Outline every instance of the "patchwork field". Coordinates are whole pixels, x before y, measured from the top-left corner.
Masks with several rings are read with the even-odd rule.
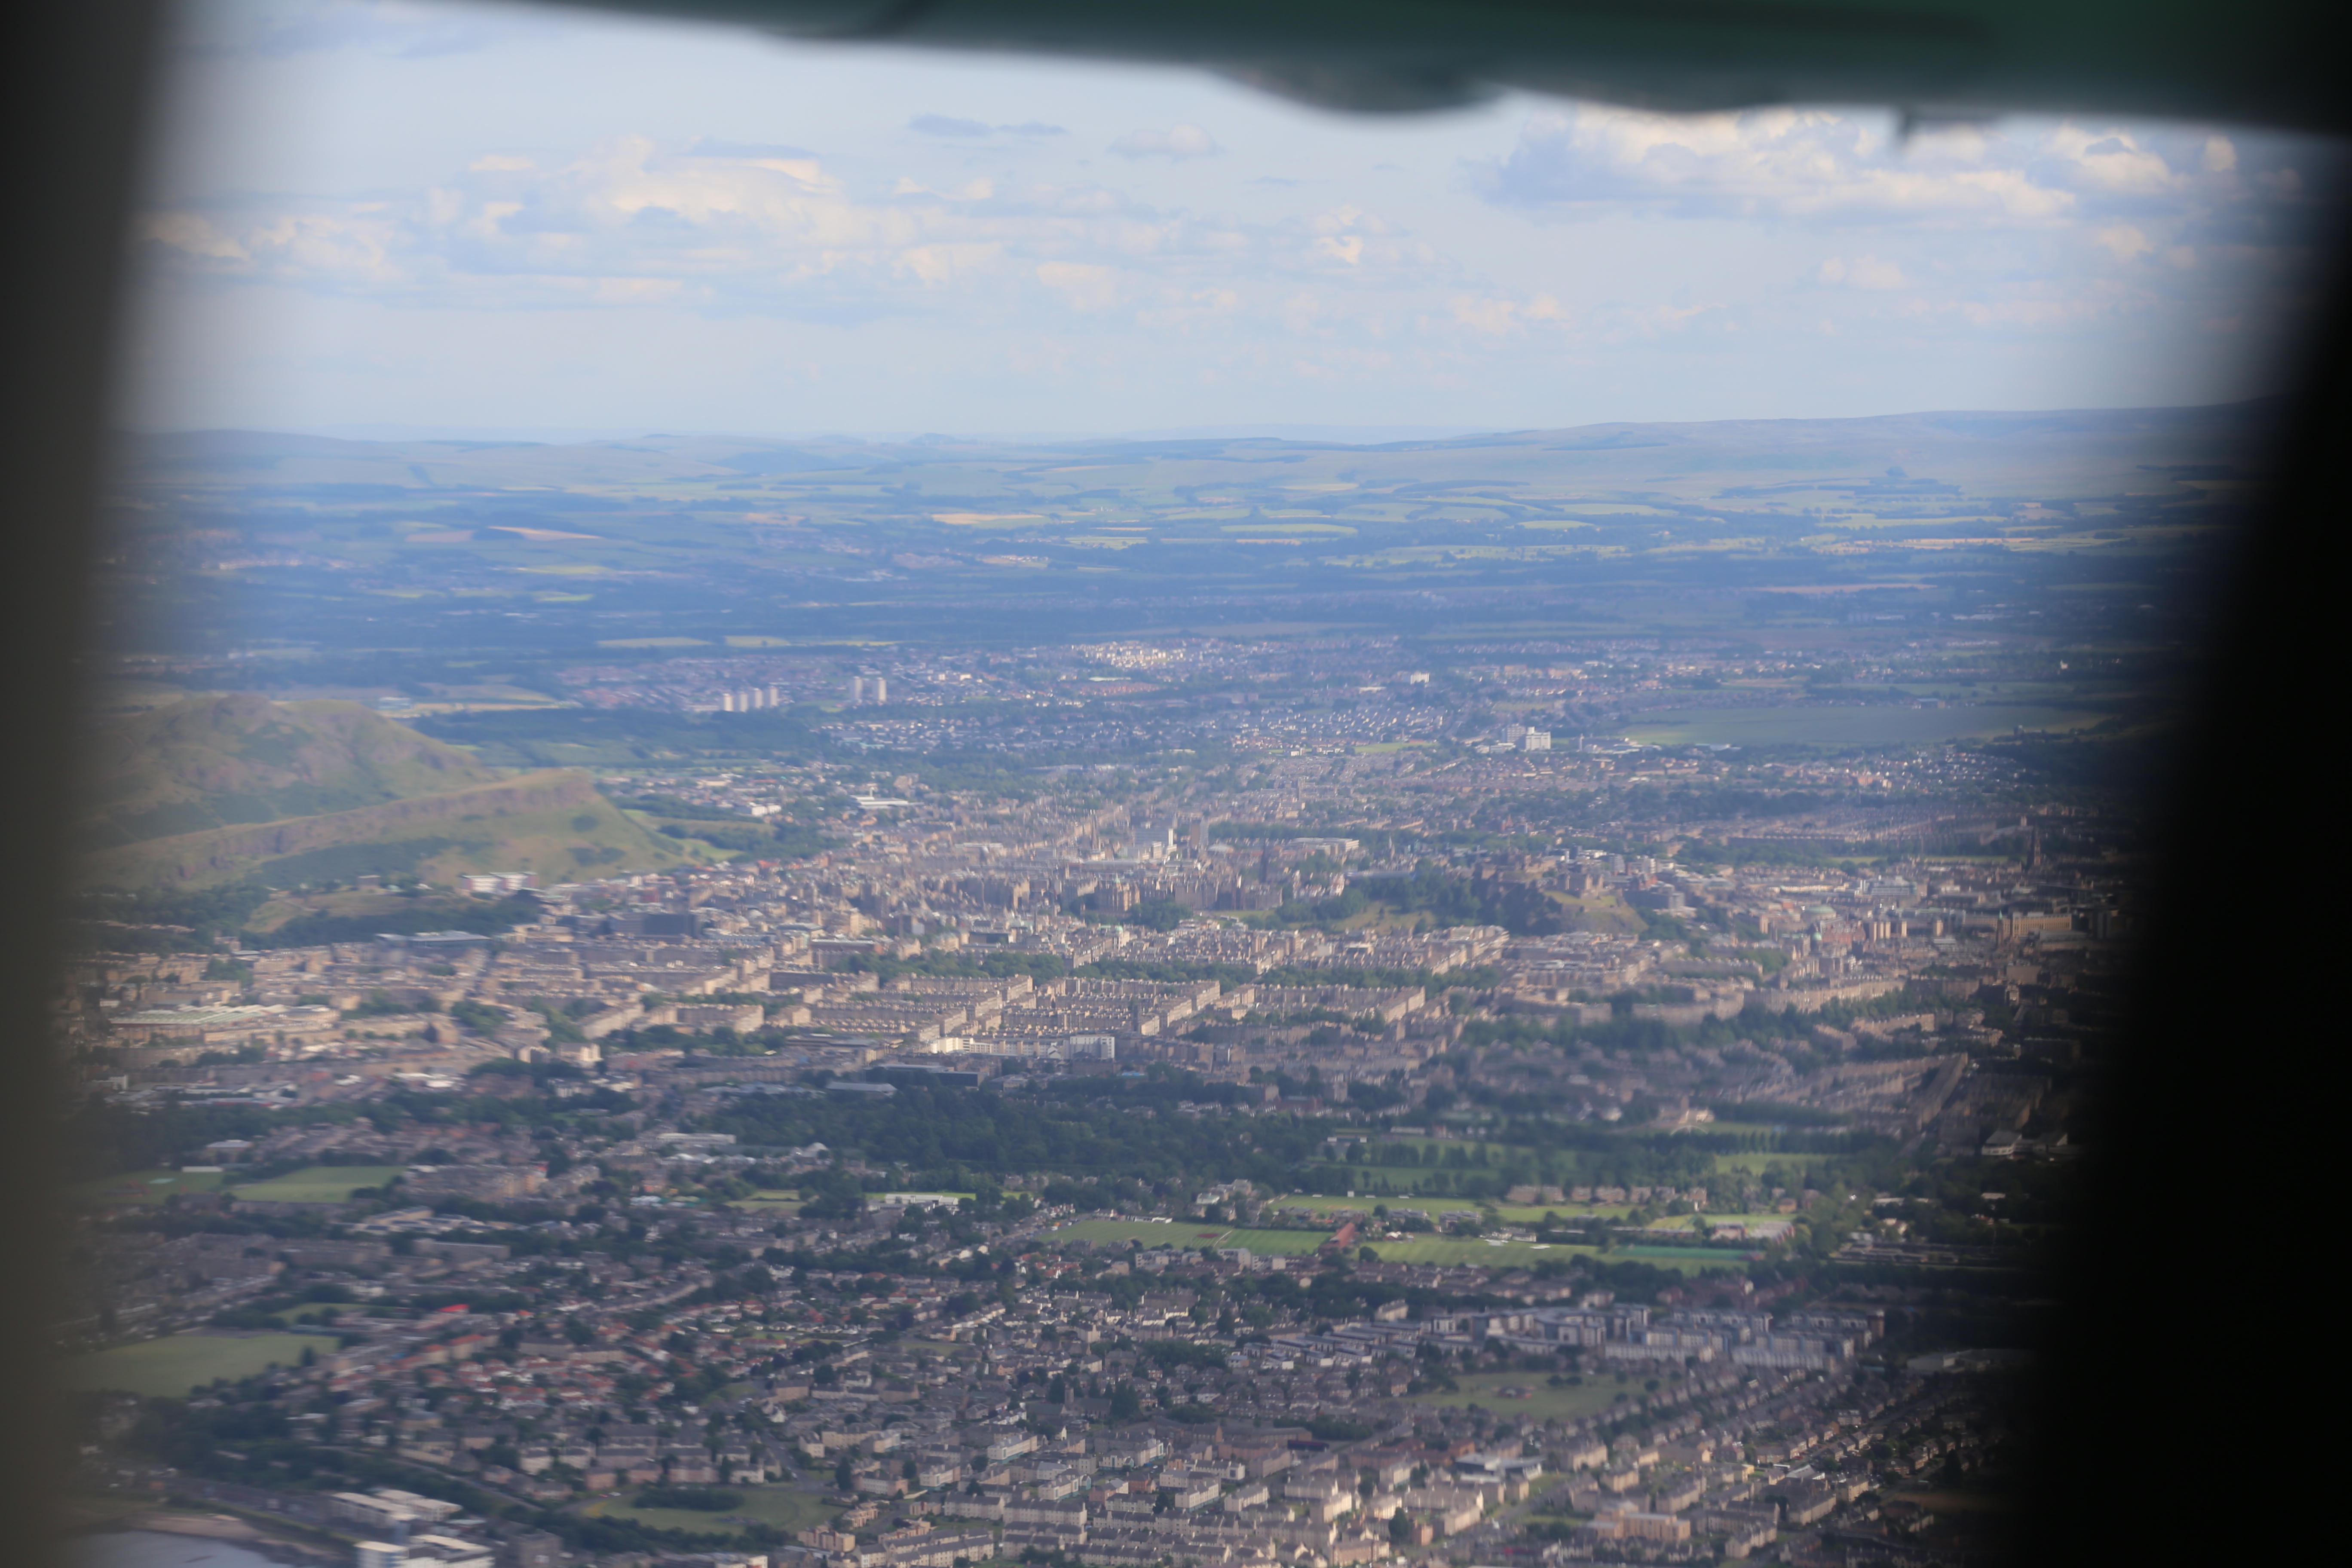
[[[1121,592],[1056,600],[1058,633],[1131,635],[1133,591],[1175,605],[1152,627],[1250,638],[1344,634],[1554,637],[1721,629],[1846,633],[1853,613],[1888,622],[1990,600],[1981,616],[2001,621],[2098,599],[2126,607],[2192,564],[2245,500],[2210,485],[2161,481],[2157,469],[2259,462],[2241,411],[2221,408],[2032,416],[1956,414],[1528,431],[1367,447],[1320,439],[1091,440],[1083,444],[773,442],[704,436],[649,437],[623,458],[607,446],[350,442],[328,459],[292,439],[253,433],[127,441],[125,484],[167,524],[160,548],[195,548],[197,521],[304,509],[310,547],[348,571],[256,567],[239,579],[321,647],[430,649],[433,658],[491,645],[507,670],[513,642],[469,643],[446,616],[505,602],[562,647],[593,643],[620,663],[710,650],[867,646],[1034,635],[1038,586],[1106,578]],[[484,679],[471,663],[430,705],[464,700],[477,711],[426,718],[441,739],[493,742],[510,763],[575,744],[617,760],[636,755],[611,714],[545,708],[541,682]],[[586,527],[486,524],[462,493],[545,491],[543,521],[595,515]],[[1932,491],[1875,494],[1852,479],[1899,462]],[[2052,550],[2083,557],[2060,604],[2036,570]],[[855,592],[810,599],[810,577],[845,570],[881,572]],[[663,724],[715,755],[744,725]],[[1948,726],[2020,721],[1982,709],[1897,711]],[[1789,593],[1737,594],[1764,566]],[[684,589],[640,603],[647,573]]]
[[[207,1333],[177,1334],[67,1359],[63,1371],[65,1384],[70,1389],[119,1391],[151,1396],[183,1396],[217,1378],[243,1378],[274,1365],[295,1366],[305,1348],[333,1348],[335,1341],[310,1334],[266,1332],[242,1336]]]

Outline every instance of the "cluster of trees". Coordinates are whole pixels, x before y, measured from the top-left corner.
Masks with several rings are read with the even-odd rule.
[[[1463,1048],[1498,1044],[1517,1047],[1550,1046],[1563,1050],[1586,1047],[1625,1051],[1639,1059],[1668,1047],[1720,1047],[1740,1041],[1803,1047],[1815,1024],[1847,1029],[1858,1021],[1950,1008],[1953,1000],[1938,992],[1924,992],[1906,987],[1872,999],[1832,1001],[1815,1012],[1747,1010],[1729,1019],[1708,1018],[1695,1026],[1680,1026],[1631,1016],[1631,1008],[1643,995],[1631,990],[1611,997],[1613,1016],[1609,1022],[1587,1024],[1570,1018],[1549,1021],[1524,1015],[1466,1022],[1461,1042]]]
[[[257,882],[247,881],[218,888],[196,889],[95,890],[76,897],[67,912],[79,943],[100,950],[163,952],[204,952],[213,949],[221,937],[236,933],[272,893]]]
[[[335,915],[319,912],[298,915],[270,932],[241,932],[238,939],[264,948],[314,946],[371,940],[379,932],[412,933],[425,931],[462,931],[488,936],[502,935],[516,925],[539,919],[540,905],[518,895],[495,900],[461,897],[386,900],[382,909],[358,915]]]
[[[1205,1102],[1241,1095],[1236,1086],[1209,1086],[1187,1075],[1160,1074],[1141,1080],[1086,1079],[1057,1085],[1044,1103],[921,1084],[900,1084],[898,1094],[877,1103],[751,1096],[713,1114],[709,1125],[755,1145],[802,1144],[814,1141],[856,1150],[869,1161],[928,1172],[951,1167],[982,1173],[1058,1170],[1076,1180],[1125,1177],[1157,1185],[1202,1173],[1245,1178],[1277,1190],[1320,1143],[1316,1131],[1273,1121],[1129,1114],[1183,1098]]]

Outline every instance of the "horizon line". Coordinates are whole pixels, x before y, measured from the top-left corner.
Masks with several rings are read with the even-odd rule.
[[[956,445],[1034,446],[1157,441],[1267,440],[1368,447],[1416,442],[1446,442],[1600,428],[1742,425],[1860,423],[1885,419],[1960,416],[2179,413],[2242,409],[2280,401],[2291,395],[2269,394],[2213,403],[1987,408],[1915,408],[1864,415],[1786,415],[1668,419],[1614,418],[1577,424],[1504,426],[1288,421],[1251,421],[1098,431],[948,432],[940,430],[760,432],[692,427],[665,429],[616,426],[478,426],[356,422],[314,426],[212,426],[118,428],[117,437],[137,440],[206,437],[284,437],[381,445],[408,442],[479,442],[496,445],[572,446],[638,440],[735,440],[763,443],[841,443],[878,446]]]

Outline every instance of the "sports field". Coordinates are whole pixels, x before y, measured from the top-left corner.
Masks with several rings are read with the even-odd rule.
[[[1593,1247],[1578,1245],[1488,1241],[1476,1238],[1429,1237],[1400,1242],[1374,1238],[1368,1242],[1381,1261],[1450,1266],[1473,1265],[1496,1268],[1528,1268],[1546,1260],[1563,1261],[1602,1256]],[[1744,1258],[1730,1252],[1638,1245],[1613,1248],[1607,1256],[1615,1259],[1632,1258],[1691,1274],[1710,1268],[1744,1268]]]
[[[1246,1229],[1180,1223],[1162,1225],[1146,1221],[1088,1220],[1060,1227],[1050,1236],[1117,1247],[1132,1239],[1147,1246],[1244,1247],[1257,1255],[1302,1255],[1313,1253],[1326,1238],[1324,1232]],[[1549,1259],[1561,1261],[1597,1255],[1594,1247],[1568,1244],[1546,1244],[1432,1236],[1397,1242],[1373,1235],[1356,1245],[1370,1247],[1381,1261],[1504,1268],[1528,1268]],[[1736,1251],[1635,1245],[1613,1248],[1611,1258],[1633,1258],[1692,1274],[1708,1268],[1744,1267],[1744,1257]]]
[[[334,1340],[312,1334],[260,1333],[245,1336],[184,1332],[65,1360],[64,1377],[68,1387],[77,1390],[112,1390],[151,1396],[183,1396],[219,1377],[241,1378],[275,1365],[296,1366],[304,1348],[334,1348]]]
[[[378,1186],[405,1173],[404,1165],[374,1166],[312,1166],[274,1179],[232,1189],[236,1197],[259,1201],[310,1203],[337,1203],[348,1201],[354,1189]]]
[[[1565,1221],[1590,1218],[1621,1219],[1631,1211],[1628,1205],[1595,1205],[1564,1202],[1549,1205],[1516,1205],[1442,1194],[1342,1196],[1291,1194],[1268,1200],[1268,1207],[1278,1210],[1295,1207],[1311,1208],[1318,1216],[1328,1216],[1343,1208],[1367,1212],[1375,1205],[1415,1208],[1431,1216],[1451,1210],[1474,1210],[1483,1214],[1489,1209],[1505,1224],[1534,1225],[1549,1214]]]
[[[741,1500],[736,1508],[719,1512],[671,1509],[640,1509],[629,1501],[642,1489],[625,1488],[619,1496],[592,1503],[585,1511],[591,1516],[626,1519],[659,1528],[730,1534],[747,1521],[771,1525],[793,1533],[832,1521],[841,1510],[815,1493],[775,1486],[719,1488],[738,1494]]]
[[[1268,1255],[1313,1253],[1327,1237],[1324,1232],[1241,1228],[1177,1222],[1163,1225],[1143,1220],[1086,1220],[1061,1227],[1051,1233],[1054,1237],[1087,1240],[1099,1246],[1118,1246],[1134,1239],[1149,1247],[1170,1246],[1189,1248],[1203,1247],[1244,1247],[1255,1253]]]
[[[2041,706],[1998,705],[1924,709],[1890,705],[1738,709],[1688,709],[1630,716],[1624,734],[1633,742],[1657,745],[1727,744],[1747,746],[1800,744],[1843,747],[1943,742],[2009,734],[2017,726],[2063,731],[2091,727],[2106,715]]]
[[[1575,1385],[1556,1388],[1549,1385],[1544,1373],[1522,1372],[1467,1374],[1457,1379],[1458,1392],[1412,1395],[1409,1402],[1416,1405],[1465,1406],[1474,1404],[1498,1413],[1525,1415],[1539,1421],[1580,1419],[1605,1410],[1622,1399],[1639,1398],[1644,1392],[1638,1378],[1620,1384],[1612,1373],[1601,1373]],[[1507,1387],[1525,1391],[1525,1398],[1507,1398],[1500,1392]]]
[[[796,1215],[803,1200],[796,1191],[758,1190],[749,1197],[733,1201],[733,1206],[762,1215]]]

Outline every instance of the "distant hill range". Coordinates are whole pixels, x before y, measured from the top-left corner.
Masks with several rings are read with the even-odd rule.
[[[1856,417],[1626,423],[1453,435],[1405,433],[1371,444],[1345,427],[1270,426],[1256,435],[1228,427],[1045,440],[935,436],[896,441],[678,434],[557,444],[499,439],[367,441],[277,432],[226,430],[131,434],[123,440],[123,478],[132,482],[236,484],[261,488],[377,485],[409,493],[472,487],[664,485],[923,465],[1069,459],[1100,465],[1139,461],[1292,461],[1327,451],[1368,479],[1505,475],[1522,481],[1541,475],[1670,490],[1693,480],[1710,488],[1804,478],[1881,479],[1891,462],[1964,485],[2042,491],[2147,483],[2148,468],[2221,471],[2262,462],[2277,427],[2279,399],[2201,406],[2037,411],[1940,411]]]
[[[550,881],[678,865],[688,852],[623,815],[577,770],[547,770],[507,777],[460,750],[390,721],[356,702],[326,700],[278,703],[251,694],[202,695],[106,723],[91,740],[89,806],[80,823],[89,885],[129,889],[199,887],[253,879],[278,888],[376,874],[446,881],[464,871],[530,871]]]

